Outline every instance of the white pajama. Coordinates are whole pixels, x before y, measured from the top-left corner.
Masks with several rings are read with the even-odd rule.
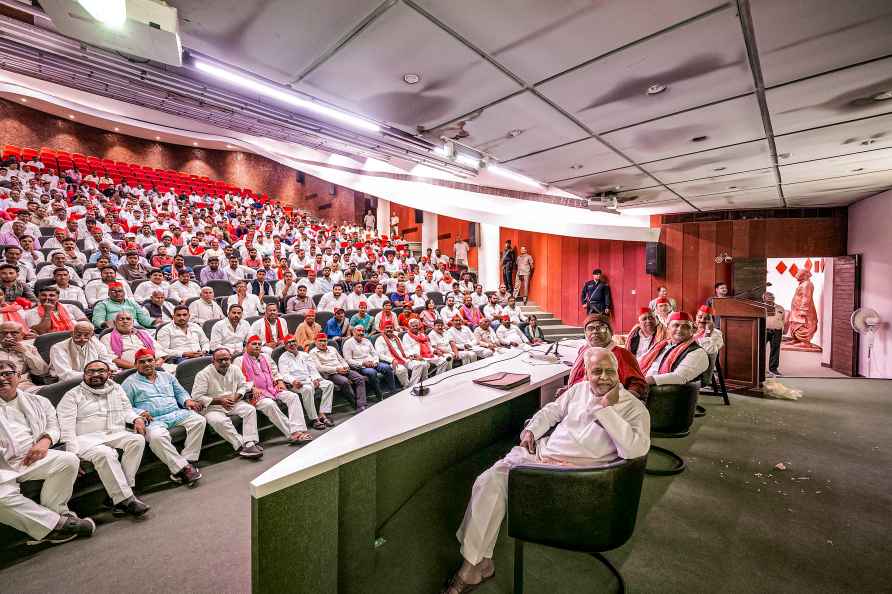
[[[320,379],[319,387],[322,392],[319,410],[318,413],[315,404],[315,387],[311,380],[303,381],[301,386],[297,391],[300,395],[307,417],[311,419],[317,419],[319,416],[319,412],[326,415],[331,413],[333,403],[334,383],[329,380],[324,379]]]
[[[251,404],[242,400],[237,402],[228,412],[221,406],[215,405],[205,409],[204,416],[207,422],[215,432],[232,445],[235,450],[239,450],[245,442],[257,442],[259,439],[257,427],[256,410]],[[242,420],[242,436],[238,433],[228,415],[240,416]]]
[[[186,430],[186,438],[182,452],[178,452],[172,442],[170,432],[164,425],[157,423],[150,425],[146,432],[146,440],[151,450],[161,462],[165,464],[172,474],[177,474],[188,464],[198,460],[207,423],[206,419],[197,413],[192,413],[177,424]]]
[[[426,361],[422,361],[411,359],[407,359],[404,365],[400,365],[393,362],[390,363],[396,376],[400,383],[404,388],[416,385],[422,378],[427,378],[429,366]]]
[[[306,426],[302,411],[294,405],[298,396],[291,392],[280,392],[278,396],[285,403],[289,410],[289,417],[285,417],[275,400],[271,398],[264,398],[257,402],[255,406],[257,410],[263,413],[281,433],[287,437],[296,431],[306,431]],[[300,419],[299,426],[294,420],[295,416]],[[299,410],[299,416],[291,413],[295,410]],[[297,428],[292,429],[293,426],[297,426]]]
[[[45,537],[59,524],[60,514],[68,511],[67,503],[72,494],[73,485],[77,477],[80,461],[75,454],[58,450],[49,449],[46,457],[26,467],[14,465],[21,473],[16,478],[0,483],[0,523],[8,525],[27,534],[37,541]],[[19,483],[32,480],[43,480],[39,504],[21,494]]]
[[[93,465],[106,491],[112,499],[113,503],[117,504],[133,496],[132,488],[135,484],[136,473],[139,468],[146,443],[144,437],[136,433],[129,433],[99,444],[77,453],[79,457]],[[117,449],[121,449],[123,453],[119,461]]]

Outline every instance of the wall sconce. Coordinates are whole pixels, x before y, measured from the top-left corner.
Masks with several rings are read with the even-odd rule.
[[[733,258],[726,252],[722,252],[713,259],[716,264],[720,264],[730,262]]]

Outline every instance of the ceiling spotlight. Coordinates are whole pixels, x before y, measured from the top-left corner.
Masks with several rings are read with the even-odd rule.
[[[231,145],[227,144],[226,147],[227,149],[231,149],[234,147]]]
[[[156,136],[155,139],[160,141],[161,139],[161,137],[160,136]]]
[[[115,132],[119,132],[119,127],[115,127],[114,130]]]
[[[421,81],[421,75],[416,73],[407,73],[403,75],[403,81],[407,84],[412,85],[416,84]]]
[[[26,103],[27,101],[28,100],[24,97],[22,97],[20,98],[21,102]]]
[[[476,157],[469,155],[458,153],[455,157],[455,161],[459,164],[467,166],[474,168],[479,168],[480,164],[480,159]]]
[[[875,101],[881,101],[892,100],[892,90],[887,90],[876,95],[871,98]]]
[[[723,166],[719,167],[714,168],[714,171],[719,172],[727,169],[727,167]]]
[[[655,84],[648,87],[647,92],[648,95],[655,95],[663,92],[668,88],[664,85],[660,84]]]
[[[508,137],[514,138],[522,134],[524,130],[518,129],[513,129],[508,132]]]
[[[75,118],[75,116],[71,114],[69,114],[68,117],[69,119],[74,120]]]
[[[575,170],[579,170],[583,168],[583,165],[581,164],[572,164],[570,167],[570,169]]]
[[[107,26],[117,28],[121,27],[126,22],[126,0],[78,0],[79,3],[94,19]]]
[[[694,142],[702,142],[706,140],[707,140],[708,136],[704,135],[700,135],[702,136],[697,136],[692,138],[691,141]]]

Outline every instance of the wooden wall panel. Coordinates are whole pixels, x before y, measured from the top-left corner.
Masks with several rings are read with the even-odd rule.
[[[392,216],[394,214],[399,217],[400,222],[399,227],[401,232],[406,240],[412,242],[421,241],[421,229],[422,223],[415,223],[415,209],[407,206],[391,202],[390,208]]]
[[[681,225],[665,226],[663,230],[664,241],[666,248],[666,271],[665,284],[667,287],[670,295],[680,302],[683,298],[682,284],[683,264],[683,233]]]
[[[697,281],[698,293],[698,299],[694,307],[698,307],[706,302],[705,301],[712,293],[712,288],[716,281],[716,265],[714,261],[716,253],[716,243],[717,223],[702,223],[699,230],[700,236],[698,251],[698,277]]]
[[[469,222],[464,220],[450,217],[442,215],[438,215],[438,237],[442,238],[438,240],[437,245],[442,253],[450,256],[454,255],[453,245],[457,237],[468,237]],[[477,269],[478,248],[472,247],[469,252],[469,264],[472,269]]]
[[[699,272],[701,265],[699,258],[699,246],[700,242],[699,229],[699,223],[685,223],[682,228],[683,236],[682,252],[683,256],[681,285],[683,289],[679,305],[683,311],[693,312],[701,301],[700,297]]]

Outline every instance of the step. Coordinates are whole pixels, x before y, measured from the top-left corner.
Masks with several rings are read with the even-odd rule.
[[[580,337],[584,336],[583,328],[574,326],[565,325],[546,326],[542,326],[543,333],[548,337],[566,337],[564,336]]]
[[[537,318],[538,325],[544,328],[558,326],[563,325],[561,320],[556,318]]]

